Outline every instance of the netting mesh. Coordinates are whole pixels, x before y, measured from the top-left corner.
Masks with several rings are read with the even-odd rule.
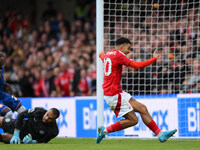
[[[200,37],[199,33],[200,29],[200,23],[199,25],[200,17],[199,0],[123,0],[104,0],[104,51],[106,52],[115,48],[115,43],[116,39],[123,36],[129,38],[132,43],[133,53],[129,54],[128,57],[136,61],[143,61],[151,58],[155,49],[157,49],[160,56],[156,63],[145,68],[137,70],[130,68],[123,68],[123,77],[121,82],[123,90],[133,95],[160,94],[189,93],[200,93]]]

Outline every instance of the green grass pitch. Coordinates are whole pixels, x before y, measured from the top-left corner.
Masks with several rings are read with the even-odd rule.
[[[5,144],[1,143],[0,146],[0,150],[200,150],[200,140],[196,139],[171,139],[169,140],[165,143],[161,143],[156,139],[105,139],[100,143],[102,144],[96,144],[96,139],[92,138],[55,138],[48,143],[46,144],[23,144],[17,145]]]

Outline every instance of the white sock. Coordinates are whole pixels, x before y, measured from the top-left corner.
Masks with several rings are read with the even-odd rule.
[[[6,118],[10,118],[11,120],[12,116],[12,113],[13,115],[12,111],[8,111],[5,115],[4,117]]]
[[[157,136],[157,137],[161,137],[162,135],[162,130]]]
[[[107,129],[106,131],[106,127],[104,130],[104,134],[108,134]]]
[[[26,110],[24,106],[21,105],[17,110],[18,113],[20,113]]]

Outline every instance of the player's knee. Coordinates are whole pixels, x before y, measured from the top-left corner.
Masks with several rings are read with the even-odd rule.
[[[12,112],[10,108],[6,106],[5,105],[3,109],[0,114],[0,115],[7,118],[12,118]]]
[[[134,126],[138,124],[138,120],[135,120],[131,122],[131,125]]]
[[[130,120],[131,126],[134,126],[138,124],[138,119],[139,118],[135,117],[134,118]]]

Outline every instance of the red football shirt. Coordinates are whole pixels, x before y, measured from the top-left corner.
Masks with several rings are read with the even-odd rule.
[[[131,62],[132,61],[128,58],[121,52],[117,50],[113,50],[108,52],[107,52],[105,56],[103,61],[104,63],[104,83],[102,86],[104,90],[104,95],[108,96],[112,96],[118,94],[122,92],[121,85],[122,69],[122,65],[129,66],[129,65]]]
[[[63,91],[65,93],[64,96],[70,96],[70,89],[69,89],[71,82],[72,75],[70,71],[69,73],[68,69],[67,71],[59,75],[57,79],[53,81],[56,83],[56,86],[59,86],[62,92]]]
[[[81,93],[81,96],[87,96],[89,93],[89,87],[88,82],[86,78],[81,78],[78,85],[79,89]]]

